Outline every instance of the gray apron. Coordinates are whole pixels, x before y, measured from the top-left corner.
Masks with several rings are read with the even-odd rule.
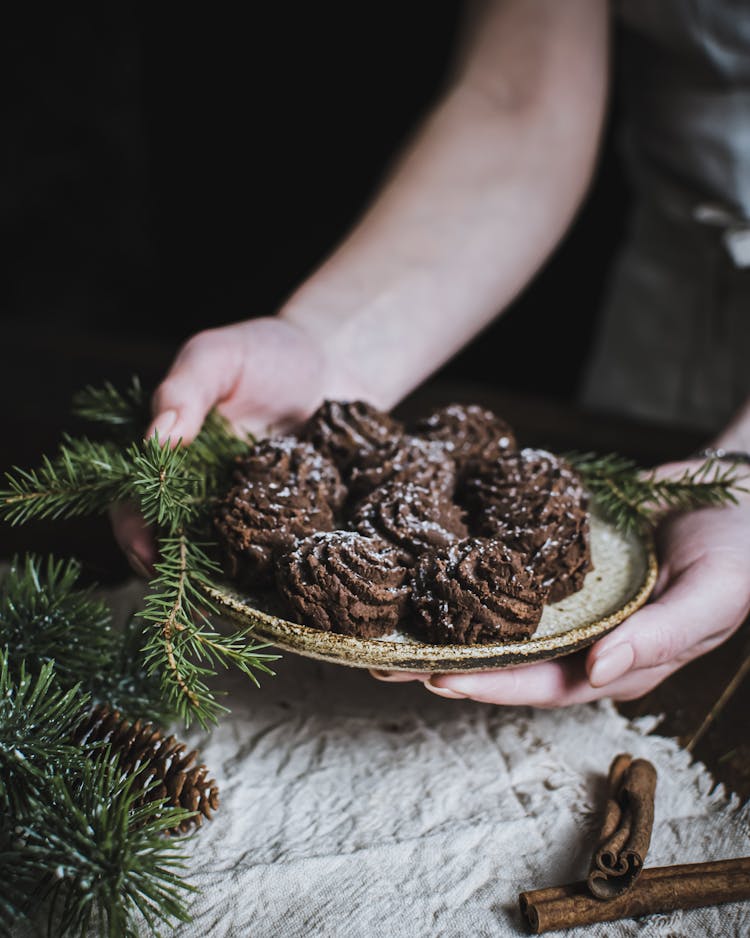
[[[617,5],[624,31],[618,74],[622,81],[626,118],[623,141],[626,163],[635,193],[635,206],[626,243],[613,269],[593,356],[584,384],[583,401],[588,407],[712,431],[719,429],[750,394],[750,3],[742,0],[625,0]]]

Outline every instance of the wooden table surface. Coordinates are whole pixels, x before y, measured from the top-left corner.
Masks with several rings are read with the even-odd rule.
[[[0,393],[4,402],[0,427],[0,468],[36,465],[41,455],[53,451],[62,429],[77,431],[67,415],[71,393],[86,383],[107,379],[123,385],[135,371],[147,386],[155,384],[173,356],[171,345],[68,335],[33,336],[27,333],[6,344],[0,363]],[[433,380],[419,389],[399,407],[403,415],[423,413],[433,406],[452,401],[475,402],[488,405],[511,422],[524,445],[538,445],[554,450],[578,449],[622,452],[647,466],[682,457],[706,442],[695,433],[584,413],[571,404],[531,398],[481,385],[452,385]],[[657,732],[689,741],[750,651],[750,630],[747,622],[732,639],[709,654],[689,664],[642,699],[619,705],[624,715],[664,714]],[[111,538],[106,518],[70,522],[36,523],[18,529],[0,524],[0,560],[27,550],[77,556],[83,562],[88,579],[113,585],[132,574]],[[750,680],[743,681],[694,750],[695,757],[706,763],[716,778],[744,798],[750,796],[750,744],[746,729],[750,698]],[[22,344],[24,356],[12,354]]]

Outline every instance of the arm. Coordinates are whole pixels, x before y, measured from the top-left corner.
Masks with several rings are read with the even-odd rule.
[[[260,368],[271,399],[276,395],[269,360],[282,359],[289,344],[294,362],[299,342],[312,348],[313,365],[303,368],[300,395],[287,388],[281,398],[291,418],[315,407],[323,397],[360,395],[388,409],[477,333],[524,287],[561,238],[584,196],[595,162],[607,91],[607,4],[602,0],[494,0],[483,3],[449,90],[421,127],[367,213],[333,254],[289,299],[278,316],[196,335],[181,352],[155,399],[156,416],[171,409],[190,412],[170,428],[174,436],[192,437],[209,406],[232,399],[247,410],[269,410],[268,401],[259,401],[260,389],[236,386],[250,369]],[[220,368],[216,359],[231,343],[236,350]]]
[[[465,47],[463,60],[446,96],[418,131],[369,211],[327,262],[290,299],[280,314],[327,348],[332,360],[352,362],[365,397],[388,409],[451,356],[499,313],[529,281],[566,231],[585,193],[595,162],[607,91],[607,5],[601,0],[498,0],[485,4]]]
[[[388,409],[481,329],[522,289],[562,236],[585,193],[595,161],[607,92],[607,3],[601,0],[486,0],[479,6],[449,91],[424,122],[364,217],[325,263],[291,297],[277,316],[252,320],[200,333],[185,344],[153,398],[154,421],[149,431],[190,442],[214,404],[238,427],[258,432],[288,427],[308,415],[324,398],[363,398]],[[148,534],[133,513],[118,511],[114,533],[124,550],[148,564],[154,560]]]

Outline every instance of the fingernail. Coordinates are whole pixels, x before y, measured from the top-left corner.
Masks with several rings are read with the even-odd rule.
[[[467,695],[455,691],[451,689],[441,687],[434,685],[431,681],[427,681],[424,685],[427,690],[439,696],[451,699],[465,699]]]
[[[627,642],[623,642],[597,658],[592,667],[589,677],[589,683],[594,687],[601,687],[610,683],[625,674],[632,666],[634,658],[633,646]]]
[[[126,551],[126,556],[131,567],[137,574],[147,580],[152,578],[153,574],[139,555],[132,550]]]
[[[176,424],[178,416],[177,411],[173,410],[168,410],[157,416],[151,427],[150,435],[157,435],[160,442],[162,442],[168,438]]]

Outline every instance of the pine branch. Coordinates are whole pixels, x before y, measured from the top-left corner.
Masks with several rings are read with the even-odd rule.
[[[127,500],[129,493],[127,483],[132,470],[127,457],[115,444],[93,442],[84,437],[75,439],[66,435],[55,459],[44,457],[41,466],[35,470],[25,470],[15,467],[12,474],[6,473],[7,488],[0,488],[0,516],[13,525],[22,524],[31,520],[68,518],[103,513],[112,503]]]
[[[242,437],[237,436],[226,419],[213,408],[206,417],[199,433],[191,444],[186,448],[189,466],[197,470],[211,481],[216,481],[217,475],[222,484],[227,471],[231,469],[236,458],[247,453],[254,442],[254,438],[249,434]]]
[[[138,919],[142,916],[154,932],[159,922],[170,925],[177,921],[190,921],[181,894],[195,890],[180,877],[185,865],[181,837],[165,838],[164,833],[181,825],[191,812],[166,806],[163,800],[142,803],[137,775],[125,776],[108,756],[103,759],[85,760],[77,778],[57,775],[49,780],[48,798],[31,817],[15,825],[11,842],[7,838],[0,853],[0,903],[19,905],[17,895],[26,896],[28,904],[49,903],[49,933],[57,935],[87,934],[90,927],[97,926],[97,933],[110,938],[136,938]]]
[[[22,660],[32,673],[37,673],[46,662],[55,661],[56,676],[61,686],[68,688],[77,683],[89,685],[96,675],[111,668],[113,634],[110,612],[105,602],[93,596],[93,589],[75,589],[81,567],[74,560],[62,561],[50,556],[46,560],[31,554],[22,559],[14,558],[0,588],[0,646],[8,646],[9,665],[16,672]]]
[[[564,456],[581,475],[586,487],[600,511],[622,531],[641,530],[655,524],[666,511],[689,511],[704,507],[714,507],[737,503],[737,493],[747,491],[741,484],[747,477],[739,465],[721,463],[714,459],[708,459],[696,469],[687,469],[677,478],[658,478],[655,471],[647,472],[639,468],[634,461],[615,454],[574,453]]]
[[[205,484],[199,473],[189,466],[188,449],[181,447],[170,448],[168,444],[162,444],[155,435],[139,445],[133,443],[126,452],[132,467],[128,487],[128,495],[138,504],[146,522],[173,531],[182,526],[196,511],[196,506],[205,499]]]
[[[122,435],[134,440],[142,435],[148,421],[149,415],[146,395],[137,376],[133,376],[129,387],[123,393],[116,389],[111,383],[107,382],[100,388],[88,386],[74,395],[72,411],[74,415],[91,422],[103,424],[110,428],[114,428]]]
[[[24,663],[20,666],[18,680],[14,681],[10,673],[7,649],[0,653],[0,813],[21,818],[40,798],[54,774],[80,768],[83,758],[79,749],[72,744],[72,734],[85,715],[89,700],[78,693],[78,686],[63,692],[55,683],[53,663],[45,663],[36,679],[27,673]]]
[[[273,674],[264,662],[276,660],[279,656],[261,653],[266,644],[247,644],[251,628],[224,635],[214,630],[207,616],[217,611],[204,592],[214,574],[221,571],[199,544],[181,531],[174,536],[162,538],[159,542],[161,561],[156,567],[158,576],[152,583],[145,610],[140,614],[155,626],[144,649],[150,667],[161,667],[162,688],[169,702],[188,725],[193,716],[205,727],[227,709],[218,703],[204,679],[214,673],[217,665],[225,667],[232,663],[258,684],[254,671]]]
[[[92,683],[90,691],[93,703],[104,704],[132,719],[143,718],[164,725],[171,723],[177,715],[173,707],[162,691],[161,671],[164,663],[154,662],[151,670],[146,662],[144,648],[151,631],[151,626],[134,613],[127,620],[122,631],[114,631],[117,638],[112,647],[112,667],[101,674],[98,681]]]
[[[16,525],[37,518],[63,518],[105,511],[112,503],[130,501],[139,507],[146,521],[159,530],[162,555],[143,616],[152,625],[144,649],[150,676],[159,673],[165,700],[188,722],[192,715],[204,725],[216,720],[222,708],[205,682],[218,665],[234,665],[257,682],[256,672],[271,673],[264,662],[278,657],[260,653],[263,646],[248,643],[249,629],[223,636],[210,625],[205,613],[214,611],[201,591],[219,570],[206,552],[212,548],[206,537],[214,501],[226,488],[236,457],[248,451],[252,439],[236,437],[225,419],[212,410],[194,442],[186,447],[161,442],[155,437],[130,443],[127,447],[66,437],[56,458],[43,460],[39,470],[17,470],[7,476],[8,487],[0,492],[0,515]],[[109,384],[100,390],[89,388],[75,399],[78,414],[114,427],[133,427],[144,399],[137,381],[123,396]],[[121,700],[108,702],[130,712]]]
[[[172,714],[163,703],[158,675],[147,673],[141,649],[145,641],[144,624],[140,619],[130,619],[122,630],[113,627],[111,612],[106,603],[94,595],[94,588],[76,588],[81,568],[78,563],[28,555],[22,560],[14,559],[0,586],[0,647],[8,647],[8,665],[12,675],[17,676],[22,664],[30,674],[38,674],[45,664],[54,660],[56,682],[65,690],[77,685],[97,703],[105,703],[133,717],[148,715],[157,720],[167,720]]]

